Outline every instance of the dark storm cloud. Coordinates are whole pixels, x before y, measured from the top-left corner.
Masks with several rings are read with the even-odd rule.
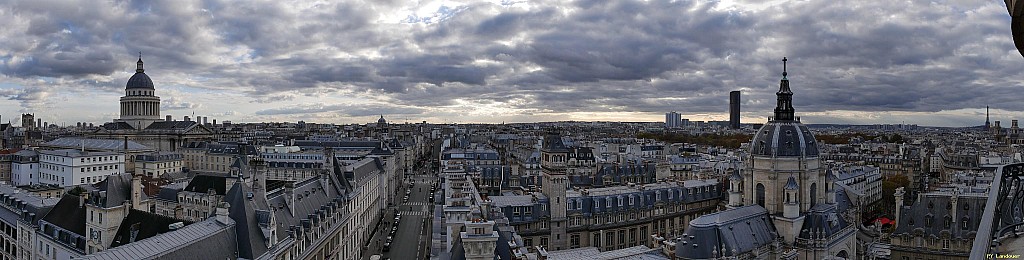
[[[778,89],[782,55],[790,58],[789,68],[798,112],[841,110],[864,111],[934,111],[991,105],[1009,110],[1024,111],[1024,105],[1012,97],[1022,82],[1021,59],[1013,50],[1004,6],[996,2],[940,2],[921,7],[893,1],[862,1],[846,4],[824,1],[779,2],[741,1],[734,6],[720,1],[541,1],[524,8],[481,1],[440,6],[432,16],[405,1],[347,1],[332,3],[262,1],[242,2],[211,0],[207,1],[161,1],[97,2],[22,1],[0,4],[0,18],[10,22],[0,29],[0,73],[23,84],[46,84],[44,78],[59,78],[73,85],[110,91],[123,85],[123,73],[130,73],[135,54],[141,50],[148,59],[147,70],[159,82],[182,79],[178,84],[245,94],[250,102],[277,108],[243,112],[269,116],[330,112],[353,116],[385,114],[422,114],[450,112],[425,109],[467,102],[483,104],[504,103],[513,108],[545,112],[657,112],[720,113],[727,109],[728,91],[744,89],[745,111],[769,115]],[[306,93],[354,93],[379,97],[365,105],[347,104],[287,105]],[[4,95],[21,100],[40,98],[58,89],[34,90]],[[185,108],[195,105],[177,102],[168,107]],[[394,105],[375,105],[383,99]]]
[[[417,108],[395,106],[380,104],[336,104],[332,105],[318,104],[313,104],[309,105],[303,105],[283,107],[256,111],[255,114],[260,115],[280,115],[303,114],[328,113],[335,113],[340,115],[356,117],[377,115],[381,114],[394,115],[416,115],[424,112],[425,110]]]

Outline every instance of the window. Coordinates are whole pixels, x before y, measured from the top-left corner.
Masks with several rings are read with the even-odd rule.
[[[965,230],[969,229],[969,219],[968,217],[964,217],[962,220],[962,229]]]
[[[765,204],[765,188],[763,184],[759,183],[756,186],[756,203],[764,208]]]

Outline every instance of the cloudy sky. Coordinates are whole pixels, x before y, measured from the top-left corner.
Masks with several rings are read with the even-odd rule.
[[[118,117],[118,99],[134,70],[138,52],[142,52],[147,74],[154,80],[165,116],[198,115],[237,122],[301,120],[330,123],[366,123],[383,114],[392,122],[520,122],[570,120],[663,121],[665,112],[676,110],[692,120],[727,120],[728,91],[743,90],[743,121],[762,122],[771,114],[785,55],[788,59],[797,114],[809,123],[909,123],[944,126],[978,125],[984,121],[984,106],[991,105],[994,120],[1024,119],[1024,60],[1013,45],[1004,1],[953,0],[945,1],[775,1],[753,0],[691,1],[441,1],[381,0],[353,1],[83,1],[17,0],[0,2],[0,120],[17,122],[18,113],[33,113],[49,123],[106,122]]]

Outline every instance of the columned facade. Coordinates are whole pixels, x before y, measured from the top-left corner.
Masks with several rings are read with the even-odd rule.
[[[136,73],[130,78],[126,86],[125,92],[125,96],[120,98],[121,110],[121,116],[117,121],[124,122],[136,129],[143,129],[147,127],[152,123],[160,120],[160,98],[155,95],[155,89],[151,79],[144,73],[143,62],[140,55],[137,65]]]

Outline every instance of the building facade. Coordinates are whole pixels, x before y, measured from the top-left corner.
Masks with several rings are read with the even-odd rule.
[[[63,187],[96,183],[104,180],[108,176],[121,174],[125,172],[124,155],[118,153],[106,152],[84,152],[80,150],[64,149],[65,150],[45,151],[39,151],[39,183],[62,186]]]

